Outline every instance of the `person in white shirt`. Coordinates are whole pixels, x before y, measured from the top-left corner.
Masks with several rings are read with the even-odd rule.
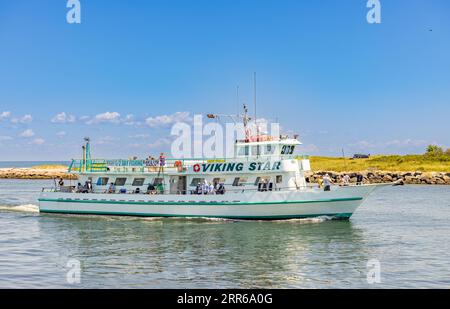
[[[208,180],[205,180],[203,185],[202,186],[202,190],[203,194],[208,194],[209,190],[209,185],[207,181]]]
[[[350,179],[349,175],[345,174],[342,179],[342,185],[345,186],[349,186]]]
[[[331,184],[332,182],[330,177],[328,173],[323,176],[323,181],[324,191],[330,191],[331,189]]]

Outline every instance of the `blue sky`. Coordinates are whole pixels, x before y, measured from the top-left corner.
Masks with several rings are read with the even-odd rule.
[[[118,157],[141,156],[169,149],[170,126],[173,121],[190,119],[195,113],[236,113],[236,84],[240,87],[240,101],[252,102],[252,77],[255,70],[258,75],[258,114],[270,120],[278,120],[284,129],[298,133],[304,144],[300,151],[310,154],[340,155],[342,147],[348,153],[422,153],[427,144],[434,143],[450,148],[450,3],[446,0],[381,0],[382,24],[369,24],[366,20],[367,9],[365,0],[337,1],[200,0],[130,1],[81,0],[81,24],[67,24],[66,19],[66,0],[0,0],[0,160],[64,160],[79,156],[83,136],[93,138],[93,154],[97,157]]]

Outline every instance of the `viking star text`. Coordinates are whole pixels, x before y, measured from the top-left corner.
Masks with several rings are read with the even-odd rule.
[[[210,172],[240,172],[245,170],[252,171],[261,171],[280,170],[281,162],[250,162],[247,167],[244,163],[215,163],[203,164],[194,166],[194,172],[200,172],[200,169],[203,173]],[[200,168],[201,165],[201,170]]]

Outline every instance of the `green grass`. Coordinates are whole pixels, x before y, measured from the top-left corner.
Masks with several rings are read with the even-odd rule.
[[[314,156],[310,157],[311,167],[313,171],[320,171],[352,172],[369,170],[376,171],[411,171],[434,172],[450,172],[450,155],[443,154],[434,156],[428,155],[406,155],[402,156],[398,155],[376,155],[372,156],[368,159],[356,159],[332,157],[324,157]]]
[[[68,169],[68,167],[63,165],[58,165],[54,164],[56,165],[41,165],[33,166],[32,169],[50,170],[57,170],[64,169]]]

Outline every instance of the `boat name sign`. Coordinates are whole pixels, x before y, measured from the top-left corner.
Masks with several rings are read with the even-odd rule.
[[[193,165],[193,171],[197,173],[202,172],[202,173],[221,172],[219,173],[228,172],[242,172],[249,171],[247,172],[262,171],[276,171],[280,170],[281,166],[281,161],[273,162],[267,161],[269,162],[261,162],[239,163],[215,163],[197,164]]]

